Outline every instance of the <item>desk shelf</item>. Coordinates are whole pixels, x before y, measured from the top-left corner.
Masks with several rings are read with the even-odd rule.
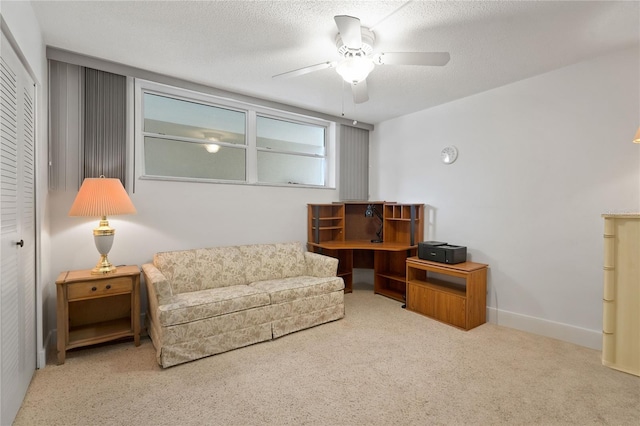
[[[394,251],[376,252],[374,256],[374,292],[394,299],[403,302],[405,301],[406,283],[406,269],[405,264],[407,257],[416,255],[416,248],[407,247],[407,249],[402,251]]]
[[[389,279],[394,281],[405,282],[405,278],[404,274],[402,275],[395,274],[393,273],[382,272],[377,274],[383,278]]]
[[[344,239],[344,206],[339,204],[316,204],[312,205],[308,205],[308,242],[330,241],[335,240],[339,241]]]
[[[404,301],[405,295],[405,290],[395,289],[390,286],[386,286],[381,288],[376,291],[376,293],[389,298],[400,301]]]
[[[374,284],[374,292],[396,300],[404,302],[405,298],[405,290],[406,292],[405,279],[405,274],[399,275],[396,273],[387,273],[383,272],[381,273],[375,273]]]

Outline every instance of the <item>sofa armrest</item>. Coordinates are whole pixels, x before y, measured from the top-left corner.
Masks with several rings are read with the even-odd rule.
[[[336,276],[339,262],[338,259],[312,252],[305,252],[304,255],[308,275],[318,277],[329,277]]]
[[[158,305],[162,305],[168,302],[169,299],[173,294],[171,287],[165,276],[162,273],[156,266],[150,263],[141,265],[147,288],[148,297],[156,297]]]

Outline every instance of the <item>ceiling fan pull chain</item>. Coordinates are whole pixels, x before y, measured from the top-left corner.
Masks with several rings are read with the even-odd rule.
[[[344,117],[344,97],[345,87],[344,80],[342,80],[341,100],[341,105],[342,117]]]

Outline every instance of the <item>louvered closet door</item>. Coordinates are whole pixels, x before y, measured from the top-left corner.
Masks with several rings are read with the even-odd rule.
[[[32,80],[2,33],[0,65],[0,234],[0,385],[0,425],[11,424],[21,404],[36,366],[35,283],[35,179],[35,121],[34,112],[35,88]]]

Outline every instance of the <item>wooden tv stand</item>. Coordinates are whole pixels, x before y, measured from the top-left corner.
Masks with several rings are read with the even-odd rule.
[[[469,330],[486,322],[486,280],[488,265],[479,263],[469,262],[454,264],[439,263],[420,259],[416,257],[411,257],[406,259],[406,275],[407,309],[465,330]]]

